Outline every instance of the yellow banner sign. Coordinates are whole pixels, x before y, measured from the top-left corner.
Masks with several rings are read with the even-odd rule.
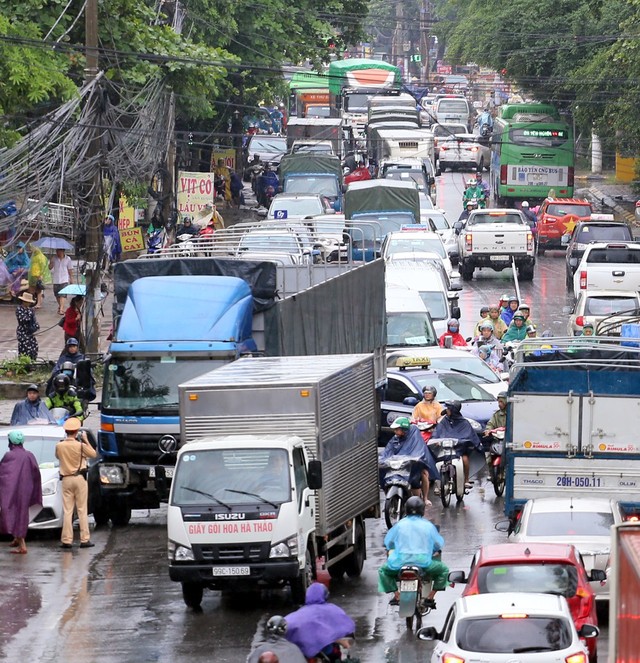
[[[133,228],[128,228],[120,231],[120,238],[123,252],[133,252],[142,250],[145,248],[145,244],[142,233],[142,229],[138,227]]]
[[[136,217],[136,211],[133,206],[130,206],[125,196],[121,196],[119,200],[119,204],[118,227],[120,231],[135,227]]]
[[[235,149],[231,148],[214,150],[212,154],[211,166],[212,170],[217,166],[219,158],[224,160],[224,165],[231,170],[235,170],[235,160],[236,156]]]
[[[196,172],[184,172],[180,171],[178,175],[177,202],[179,212],[181,217],[188,216],[194,216],[205,209],[207,206],[212,207],[214,202],[214,177],[213,173]]]

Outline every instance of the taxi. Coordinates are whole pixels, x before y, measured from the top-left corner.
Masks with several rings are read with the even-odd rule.
[[[593,211],[590,202],[584,199],[562,198],[546,198],[539,207],[537,220],[538,232],[538,253],[543,256],[546,249],[560,249],[564,248],[562,241],[563,235],[570,235],[578,221],[590,220]]]

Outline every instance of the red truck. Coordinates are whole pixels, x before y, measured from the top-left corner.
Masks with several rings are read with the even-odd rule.
[[[609,663],[630,663],[640,660],[640,630],[638,626],[640,622],[640,521],[622,523],[612,527],[612,542],[609,574],[610,590],[609,621]]]

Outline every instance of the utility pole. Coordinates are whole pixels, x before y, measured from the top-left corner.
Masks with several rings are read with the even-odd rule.
[[[430,76],[430,48],[431,34],[432,12],[432,6],[430,0],[422,0],[422,7],[420,11],[420,18],[421,52],[423,67],[423,71],[422,82],[428,85]]]
[[[99,350],[99,332],[97,310],[99,300],[100,278],[99,260],[101,256],[102,238],[101,228],[103,215],[100,186],[100,170],[99,165],[89,185],[89,195],[85,234],[85,259],[89,265],[86,272],[85,337],[85,351],[90,354],[97,354]],[[98,76],[98,0],[87,0],[85,11],[85,53],[86,57],[85,84],[92,82]],[[100,153],[99,128],[92,129],[94,135],[89,146],[88,157],[92,158]],[[94,92],[89,98],[93,106],[92,123],[97,126],[99,103],[99,97]]]

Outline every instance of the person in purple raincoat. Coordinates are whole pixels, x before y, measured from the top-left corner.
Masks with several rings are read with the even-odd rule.
[[[329,591],[324,585],[315,582],[307,589],[304,606],[285,617],[287,625],[285,636],[289,641],[297,645],[307,658],[312,658],[323,652],[330,661],[339,660],[335,658],[335,644],[340,643],[348,647],[346,639],[355,632],[355,623],[340,607],[327,602]]]
[[[30,507],[37,505],[42,506],[42,491],[40,471],[35,456],[23,447],[24,437],[22,431],[13,430],[8,433],[9,449],[0,462],[0,533],[7,533],[14,537],[10,545],[14,554],[27,554],[25,539],[28,529]]]

